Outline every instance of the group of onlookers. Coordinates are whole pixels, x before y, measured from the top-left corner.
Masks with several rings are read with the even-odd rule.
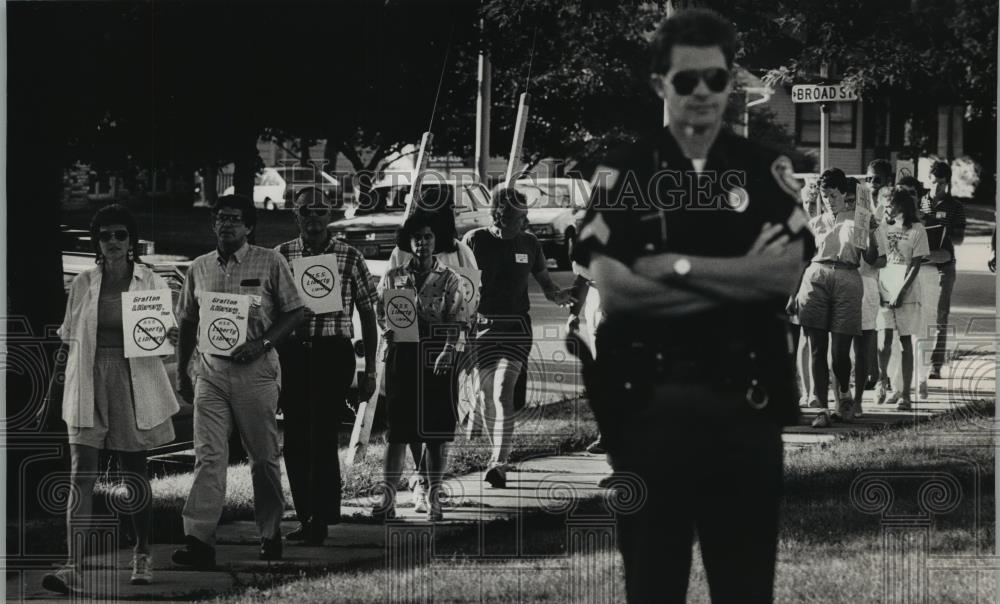
[[[863,184],[848,177],[837,167],[823,171],[814,187],[804,189],[806,207],[814,215],[809,222],[815,236],[816,251],[802,276],[797,293],[790,299],[788,309],[804,338],[799,344],[800,404],[824,410],[813,420],[813,427],[823,427],[838,419],[848,421],[861,415],[863,391],[875,389],[876,404],[893,403],[899,411],[912,409],[914,381],[918,400],[928,397],[928,379],[940,379],[947,352],[947,327],[955,275],[955,247],[964,241],[965,218],[961,203],[950,195],[951,168],[943,161],[932,165],[933,190],[925,191],[918,179],[907,175],[894,184],[892,167],[885,159],[870,162]],[[828,393],[832,380],[835,408],[829,411]],[[866,212],[856,212],[859,201],[871,200]],[[856,224],[856,217],[866,217],[869,224]]]
[[[483,480],[504,488],[515,415],[515,385],[525,368],[532,341],[528,293],[529,277],[535,277],[549,300],[566,305],[572,297],[553,283],[539,241],[526,230],[526,198],[509,188],[494,195],[493,225],[471,231],[459,242],[451,205],[417,201],[397,234],[397,248],[376,288],[362,254],[329,233],[328,225],[338,211],[321,191],[306,189],[295,198],[295,218],[301,235],[270,250],[249,243],[257,221],[253,202],[241,196],[222,196],[210,211],[217,249],[191,262],[176,311],[178,324],[164,333],[177,352],[177,393],[194,406],[195,471],[183,513],[185,544],[171,556],[176,564],[208,569],[215,564],[215,532],[225,504],[230,435],[237,431],[249,457],[261,560],[282,559],[283,540],[280,525],[284,509],[280,459],[283,451],[299,527],[284,537],[316,546],[328,536],[328,526],[340,522],[341,480],[338,453],[338,430],[355,367],[353,312],[358,310],[365,352],[365,371],[358,385],[359,397],[365,400],[375,392],[379,349],[384,359],[387,424],[383,498],[373,513],[379,519],[392,518],[406,450],[410,450],[417,470],[412,484],[417,509],[433,521],[443,519],[439,490],[446,466],[445,445],[454,439],[456,422],[483,418],[493,452]],[[91,223],[97,265],[73,280],[61,334],[69,349],[61,414],[69,429],[72,486],[67,507],[69,563],[44,577],[44,587],[61,593],[80,592],[82,585],[74,534],[87,529],[100,450],[116,451],[138,503],[133,515],[137,540],[132,561],[132,584],[151,583],[153,563],[149,545],[152,497],[146,470],[146,452],[175,439],[171,418],[179,409],[161,357],[125,358],[122,292],[169,289],[136,253],[137,221],[124,206],[112,205],[98,210]],[[203,335],[208,295],[223,294],[247,299],[245,342],[220,355],[197,349]],[[297,287],[292,266],[306,256],[335,267],[331,290],[339,295],[341,311],[312,311]],[[391,293],[408,289],[414,307],[418,341],[401,341],[386,318]],[[472,380],[472,401],[459,417],[459,376]],[[284,443],[281,447],[276,415],[280,408],[284,418]],[[383,328],[381,349],[377,324]]]

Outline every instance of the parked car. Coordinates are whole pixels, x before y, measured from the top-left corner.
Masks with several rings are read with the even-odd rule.
[[[408,176],[378,182],[367,196],[360,197],[356,206],[350,209],[346,218],[330,223],[331,232],[359,250],[365,257],[388,257],[395,245],[395,232],[402,225],[407,193],[411,187]],[[421,187],[421,197],[440,207],[451,207],[455,213],[456,225],[459,237],[472,229],[491,224],[489,191],[482,184],[471,180],[435,180],[425,181]]]
[[[307,188],[317,188],[337,205],[343,204],[342,186],[338,180],[322,170],[298,165],[296,166],[282,166],[266,168],[256,176],[253,195],[255,206],[267,210],[292,209],[294,200],[298,193]],[[229,186],[223,192],[224,196],[234,194],[234,186]]]
[[[528,230],[534,234],[542,244],[547,259],[560,268],[569,268],[573,245],[581,221],[591,195],[591,187],[588,181],[575,178],[534,178],[516,180],[511,186],[526,196],[528,208]],[[505,185],[501,184],[494,188],[493,194]]]

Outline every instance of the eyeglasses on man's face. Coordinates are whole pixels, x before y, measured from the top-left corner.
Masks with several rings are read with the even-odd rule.
[[[232,225],[243,224],[244,221],[241,214],[229,214],[217,213],[214,218],[214,221],[218,224],[234,224]]]
[[[319,208],[304,206],[300,206],[297,210],[298,215],[304,218],[314,217],[321,218],[325,218],[329,216],[332,211],[328,208],[319,207]]]

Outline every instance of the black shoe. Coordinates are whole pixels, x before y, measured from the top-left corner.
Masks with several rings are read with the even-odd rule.
[[[306,541],[309,536],[309,528],[307,523],[301,523],[297,528],[285,535],[285,539],[292,541]]]
[[[210,569],[215,567],[215,548],[207,544],[192,536],[189,535],[185,537],[185,547],[174,551],[172,555],[172,561],[178,565],[191,566],[200,570]]]
[[[306,545],[313,546],[318,546],[322,545],[328,535],[328,528],[326,522],[322,520],[314,519],[310,521],[309,526],[308,534],[304,541]]]
[[[929,374],[928,379],[938,380],[942,379],[941,374],[941,368],[933,368]]]
[[[490,484],[492,488],[506,488],[507,481],[506,478],[506,474],[504,470],[501,466],[491,466],[484,475],[484,480]]]
[[[261,539],[261,546],[259,554],[259,559],[269,561],[282,560],[282,540],[280,536],[273,538],[265,538]]]

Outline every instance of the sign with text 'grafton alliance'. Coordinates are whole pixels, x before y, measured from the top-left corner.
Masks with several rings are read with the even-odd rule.
[[[791,91],[792,103],[840,102],[851,102],[860,100],[855,89],[842,83],[837,84],[819,85],[793,85]]]

